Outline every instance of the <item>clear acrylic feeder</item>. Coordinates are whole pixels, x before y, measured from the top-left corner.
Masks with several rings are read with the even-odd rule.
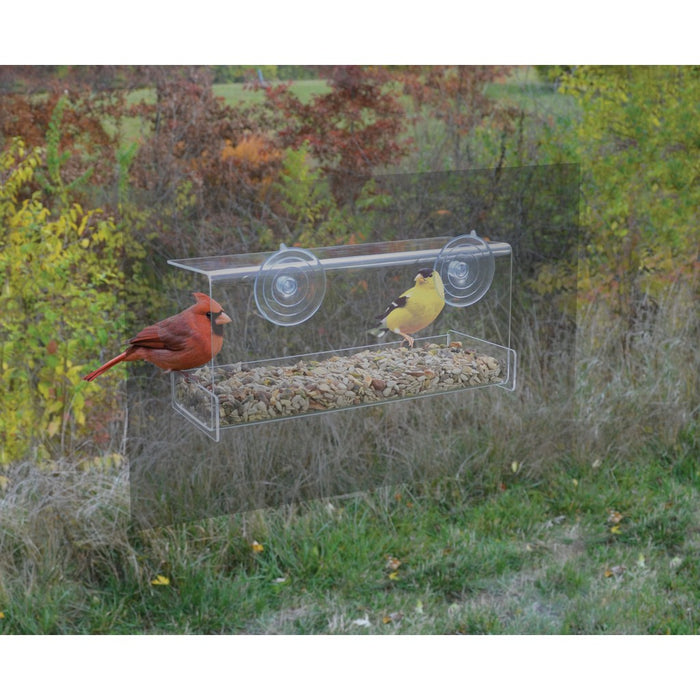
[[[473,232],[460,235],[306,249],[291,247],[272,252],[172,260],[168,263],[192,275],[191,291],[204,291],[220,303],[233,322],[224,326],[224,348],[207,366],[186,373],[171,373],[172,407],[217,442],[222,430],[264,422],[310,416],[397,401],[490,387],[515,390],[517,355],[510,345],[512,266],[511,245],[482,238]],[[435,321],[414,335],[414,348],[390,331],[377,341],[367,331],[378,325],[377,318],[392,300],[413,286],[419,269],[437,269],[445,287],[445,306]]]

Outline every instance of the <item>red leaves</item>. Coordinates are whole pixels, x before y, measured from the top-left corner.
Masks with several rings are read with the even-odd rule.
[[[285,86],[267,89],[268,105],[281,112],[287,125],[279,129],[278,136],[281,147],[299,148],[307,143],[326,172],[333,174],[369,175],[375,167],[396,163],[407,153],[408,141],[400,138],[405,125],[405,112],[396,90],[391,90],[389,84],[393,77],[387,70],[377,67],[351,66],[330,66],[325,69],[330,88],[329,92],[317,95],[305,104]]]

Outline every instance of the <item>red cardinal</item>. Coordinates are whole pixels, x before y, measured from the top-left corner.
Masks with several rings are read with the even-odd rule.
[[[196,303],[184,311],[145,328],[129,341],[129,346],[126,350],[83,378],[87,381],[91,381],[118,363],[125,361],[146,360],[166,371],[191,369],[205,364],[220,352],[223,342],[223,325],[232,321],[216,301],[202,293],[194,292]]]

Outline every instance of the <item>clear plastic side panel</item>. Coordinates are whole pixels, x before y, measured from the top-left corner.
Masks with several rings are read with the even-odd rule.
[[[216,393],[211,391],[211,367],[208,365],[194,373],[171,372],[171,381],[172,403],[175,410],[181,414],[217,442],[220,438],[220,407],[219,398]]]

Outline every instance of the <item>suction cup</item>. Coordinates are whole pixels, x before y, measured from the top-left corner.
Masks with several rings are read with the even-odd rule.
[[[495,273],[495,260],[488,244],[473,231],[471,233],[455,237],[443,247],[435,263],[435,268],[441,276],[445,289],[445,300],[447,304],[457,307],[465,307],[473,304],[480,300],[490,288]]]
[[[319,308],[324,298],[326,287],[325,271],[320,262],[311,252],[301,248],[283,248],[268,258],[258,271],[254,286],[255,301],[259,312],[268,320],[278,325],[285,326],[297,325],[309,319]]]

